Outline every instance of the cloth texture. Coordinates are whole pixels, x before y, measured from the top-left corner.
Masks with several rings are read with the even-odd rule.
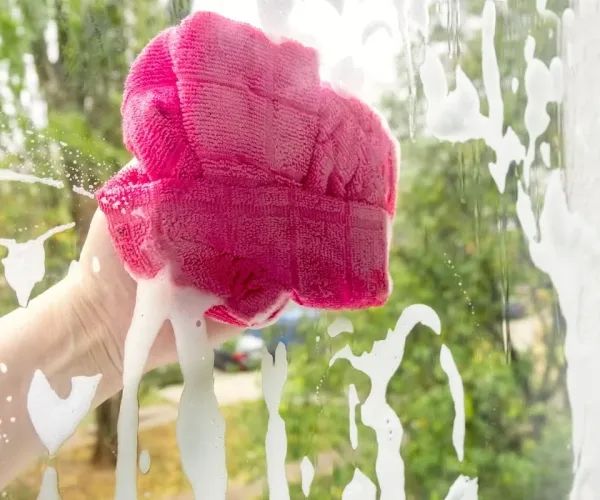
[[[354,309],[382,305],[390,293],[388,266],[391,226],[396,204],[399,150],[383,119],[365,103],[320,81],[318,52],[293,41],[274,42],[260,30],[206,11],[188,16],[180,25],[167,29],[150,42],[134,62],[126,81],[122,108],[124,143],[136,159],[112,178],[96,193],[100,209],[106,214],[113,243],[129,271],[138,278],[151,278],[167,266],[176,285],[212,293],[222,301],[207,314],[224,322],[245,326],[258,326],[275,318],[290,300],[307,307],[334,309]]]

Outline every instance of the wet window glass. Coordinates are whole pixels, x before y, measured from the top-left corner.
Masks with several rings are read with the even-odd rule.
[[[89,0],[0,0],[0,496],[17,500],[175,499],[454,500],[498,499],[589,500],[600,498],[600,404],[595,392],[599,363],[600,237],[599,108],[593,93],[600,83],[597,42],[600,2],[557,0]]]

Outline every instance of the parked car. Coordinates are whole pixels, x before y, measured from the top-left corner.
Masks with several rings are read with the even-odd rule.
[[[215,350],[214,363],[215,368],[224,371],[244,371],[256,369],[260,366],[262,357],[262,351],[265,344],[264,340],[260,337],[252,333],[254,331],[248,331],[232,341],[226,343],[220,348]]]
[[[302,341],[297,337],[297,326],[301,319],[308,317],[314,317],[318,315],[317,311],[296,307],[292,307],[284,312],[274,326],[276,335],[267,342],[262,331],[252,329],[247,331],[235,339],[225,343],[221,348],[215,350],[214,367],[223,371],[243,371],[256,369],[261,365],[263,347],[267,347],[268,351],[273,355],[278,344],[282,343],[288,347],[294,343]]]

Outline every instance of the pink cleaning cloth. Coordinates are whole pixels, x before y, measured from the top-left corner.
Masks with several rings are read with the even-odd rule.
[[[126,82],[122,109],[125,144],[137,160],[109,180],[97,193],[100,208],[106,214],[112,238],[119,255],[134,276],[149,279],[168,266],[175,284],[208,292],[221,299],[221,305],[208,311],[208,315],[231,324],[253,326],[274,318],[290,300],[310,308],[355,309],[384,304],[390,292],[388,261],[392,219],[395,214],[398,149],[383,120],[361,100],[339,93],[320,79],[318,53],[293,41],[273,42],[259,29],[207,12],[198,12],[154,38],[134,62]]]

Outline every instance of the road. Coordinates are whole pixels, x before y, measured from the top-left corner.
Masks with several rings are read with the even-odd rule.
[[[230,405],[242,402],[259,400],[262,396],[261,381],[260,371],[250,372],[226,373],[215,370],[214,375],[214,389],[219,405]],[[175,404],[179,402],[183,387],[179,385],[164,388],[160,392],[161,397]]]

